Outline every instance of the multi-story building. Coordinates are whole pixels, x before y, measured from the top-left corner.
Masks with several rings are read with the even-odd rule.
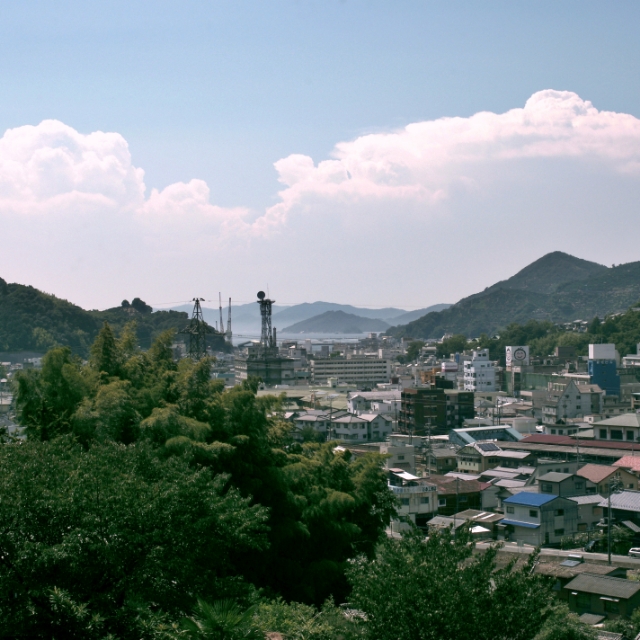
[[[617,356],[614,344],[589,344],[589,350],[588,371],[591,384],[597,384],[608,395],[620,396],[620,378],[617,372]]]
[[[493,363],[489,358],[489,350],[487,349],[473,351],[472,359],[464,363],[464,391],[491,392],[496,391],[496,371]]]
[[[438,511],[438,499],[437,486],[426,479],[417,477],[399,468],[389,469],[389,488],[398,501],[397,512],[397,517],[392,520],[390,527],[394,533],[407,529],[410,521],[419,527],[425,528],[427,523]]]
[[[389,359],[361,355],[349,354],[345,356],[341,356],[325,358],[317,358],[310,360],[311,381],[316,384],[325,382],[331,378],[335,379],[338,383],[342,382],[355,385],[373,386],[379,383],[388,383],[391,376],[391,363]]]
[[[503,500],[505,516],[500,525],[507,527],[506,531],[509,535],[509,539],[514,540],[535,546],[559,544],[563,537],[571,535],[577,532],[578,518],[578,505],[570,499],[556,496],[552,494],[542,494],[522,491]]]
[[[542,402],[542,423],[548,425],[565,424],[568,419],[579,418],[592,414],[599,414],[601,410],[603,391],[597,384],[577,384],[575,380],[550,383],[546,396]]]
[[[475,414],[473,392],[468,392],[436,388],[427,389],[421,388],[402,389],[401,400],[401,409],[398,418],[398,425],[401,432],[418,435],[425,434],[430,429],[432,435],[446,433],[452,429],[461,427],[466,419],[472,419]]]

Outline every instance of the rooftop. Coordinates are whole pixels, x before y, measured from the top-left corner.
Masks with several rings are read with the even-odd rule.
[[[595,484],[598,484],[603,481],[617,471],[616,467],[607,465],[587,464],[579,469],[575,474],[587,479]]]
[[[613,509],[640,513],[640,491],[627,490],[619,493],[615,493],[611,495],[611,505]],[[608,499],[603,499],[599,504],[599,506],[606,507],[608,506]]]
[[[539,507],[558,498],[558,496],[546,494],[542,494],[527,492],[522,492],[511,496],[503,501],[504,503]]]
[[[625,468],[636,472],[640,471],[640,451],[638,456],[632,455],[626,455],[613,464],[613,466]]]
[[[568,479],[572,477],[573,474],[567,473],[553,472],[549,472],[537,478],[539,481],[552,482],[561,482]]]
[[[623,414],[595,423],[594,426],[609,426],[632,427],[640,428],[640,414],[636,413],[626,413],[628,414]]]
[[[574,501],[579,505],[590,504],[598,504],[605,499],[601,496],[597,494],[593,495],[577,496],[570,497],[567,499]]]
[[[572,591],[595,594],[613,598],[626,599],[630,598],[640,591],[640,582],[615,577],[598,575],[590,573],[584,573],[577,576],[566,585],[565,589]]]

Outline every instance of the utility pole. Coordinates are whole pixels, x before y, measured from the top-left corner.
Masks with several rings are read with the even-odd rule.
[[[609,485],[608,506],[607,538],[608,536],[608,563],[610,567],[612,563],[611,558],[611,540],[612,518],[611,495],[618,492],[620,490],[621,484],[620,480],[617,478],[613,478]]]
[[[218,333],[204,321],[200,302],[205,300],[197,297],[193,299],[194,305],[192,317],[188,326],[179,333],[189,335],[189,343],[187,356],[196,361],[200,360],[206,356],[206,335]]]

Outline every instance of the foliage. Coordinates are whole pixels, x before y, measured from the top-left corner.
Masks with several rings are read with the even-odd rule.
[[[255,626],[253,621],[254,607],[242,610],[234,600],[228,599],[219,600],[210,604],[198,598],[194,615],[183,620],[183,627],[186,632],[186,637],[196,640],[263,640],[265,636]]]
[[[463,352],[467,347],[467,338],[463,335],[455,335],[444,340],[437,345],[437,357],[449,357],[449,355]]]
[[[388,539],[382,542],[374,560],[362,557],[352,563],[347,575],[353,588],[350,603],[357,609],[363,611],[367,618],[367,637],[378,640],[502,640],[529,640],[539,631],[549,614],[545,613],[553,598],[549,582],[532,571],[538,555],[532,554],[522,570],[514,570],[514,561],[502,569],[495,569],[496,547],[475,556],[467,529],[459,531],[454,540],[450,530],[432,534],[426,541],[416,530],[399,539]]]
[[[421,348],[424,346],[425,342],[421,340],[415,340],[410,342],[407,348],[406,355],[398,357],[398,361],[402,363],[409,363],[415,361],[418,357],[420,353]]]
[[[185,460],[175,457],[162,461],[148,445],[127,446],[95,443],[87,452],[67,438],[47,443],[36,441],[0,447],[0,524],[0,620],[15,634],[48,635],[62,614],[85,626],[92,620],[114,634],[123,634],[141,610],[153,608],[176,614],[187,610],[197,595],[210,598],[248,594],[248,587],[238,575],[238,562],[246,551],[266,549],[266,511],[228,485],[226,476],[212,477],[208,471],[190,467]]]
[[[546,619],[539,632],[533,640],[597,640],[598,636],[597,631],[589,625],[581,622],[577,614],[570,612],[568,606],[564,603],[556,603],[545,612]]]
[[[355,640],[365,637],[365,620],[356,612],[342,609],[336,606],[332,600],[327,601],[320,610],[312,606],[295,602],[287,603],[280,599],[270,601],[263,601],[255,609],[254,624],[261,632],[263,637],[268,633],[279,633],[287,640]]]
[[[605,623],[605,630],[614,633],[621,633],[626,638],[635,638],[640,632],[640,609],[634,610],[629,619],[619,618],[612,620],[607,620]]]

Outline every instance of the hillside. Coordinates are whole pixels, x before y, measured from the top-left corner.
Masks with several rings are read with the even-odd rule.
[[[152,313],[150,308],[141,301],[139,305],[113,308],[103,311],[87,311],[78,306],[49,294],[44,293],[33,287],[19,284],[8,284],[0,278],[0,352],[18,352],[29,351],[41,353],[56,345],[69,346],[73,352],[83,357],[87,356],[91,344],[105,320],[118,332],[130,320],[136,320],[139,343],[143,349],[148,348],[155,337],[166,329],[173,328],[179,330],[185,327],[189,320],[188,314],[175,311],[161,311]],[[214,349],[224,342],[222,338],[213,337]]]
[[[406,324],[423,316],[429,313],[434,312],[442,311],[452,306],[451,304],[436,304],[426,308],[414,310],[393,318],[384,318],[389,324],[397,326]]]
[[[531,319],[564,322],[621,312],[640,300],[640,261],[610,268],[556,252],[536,261],[511,278],[496,284],[479,293],[463,299],[451,307],[441,312],[428,314],[404,326],[393,327],[387,332],[398,337],[429,338],[439,338],[446,333],[463,334],[472,337],[478,336],[482,333],[495,334],[512,322],[523,323]]]
[[[280,333],[338,333],[353,334],[384,331],[389,328],[389,324],[379,319],[362,317],[354,314],[345,313],[344,311],[328,311],[326,312],[282,329]]]

